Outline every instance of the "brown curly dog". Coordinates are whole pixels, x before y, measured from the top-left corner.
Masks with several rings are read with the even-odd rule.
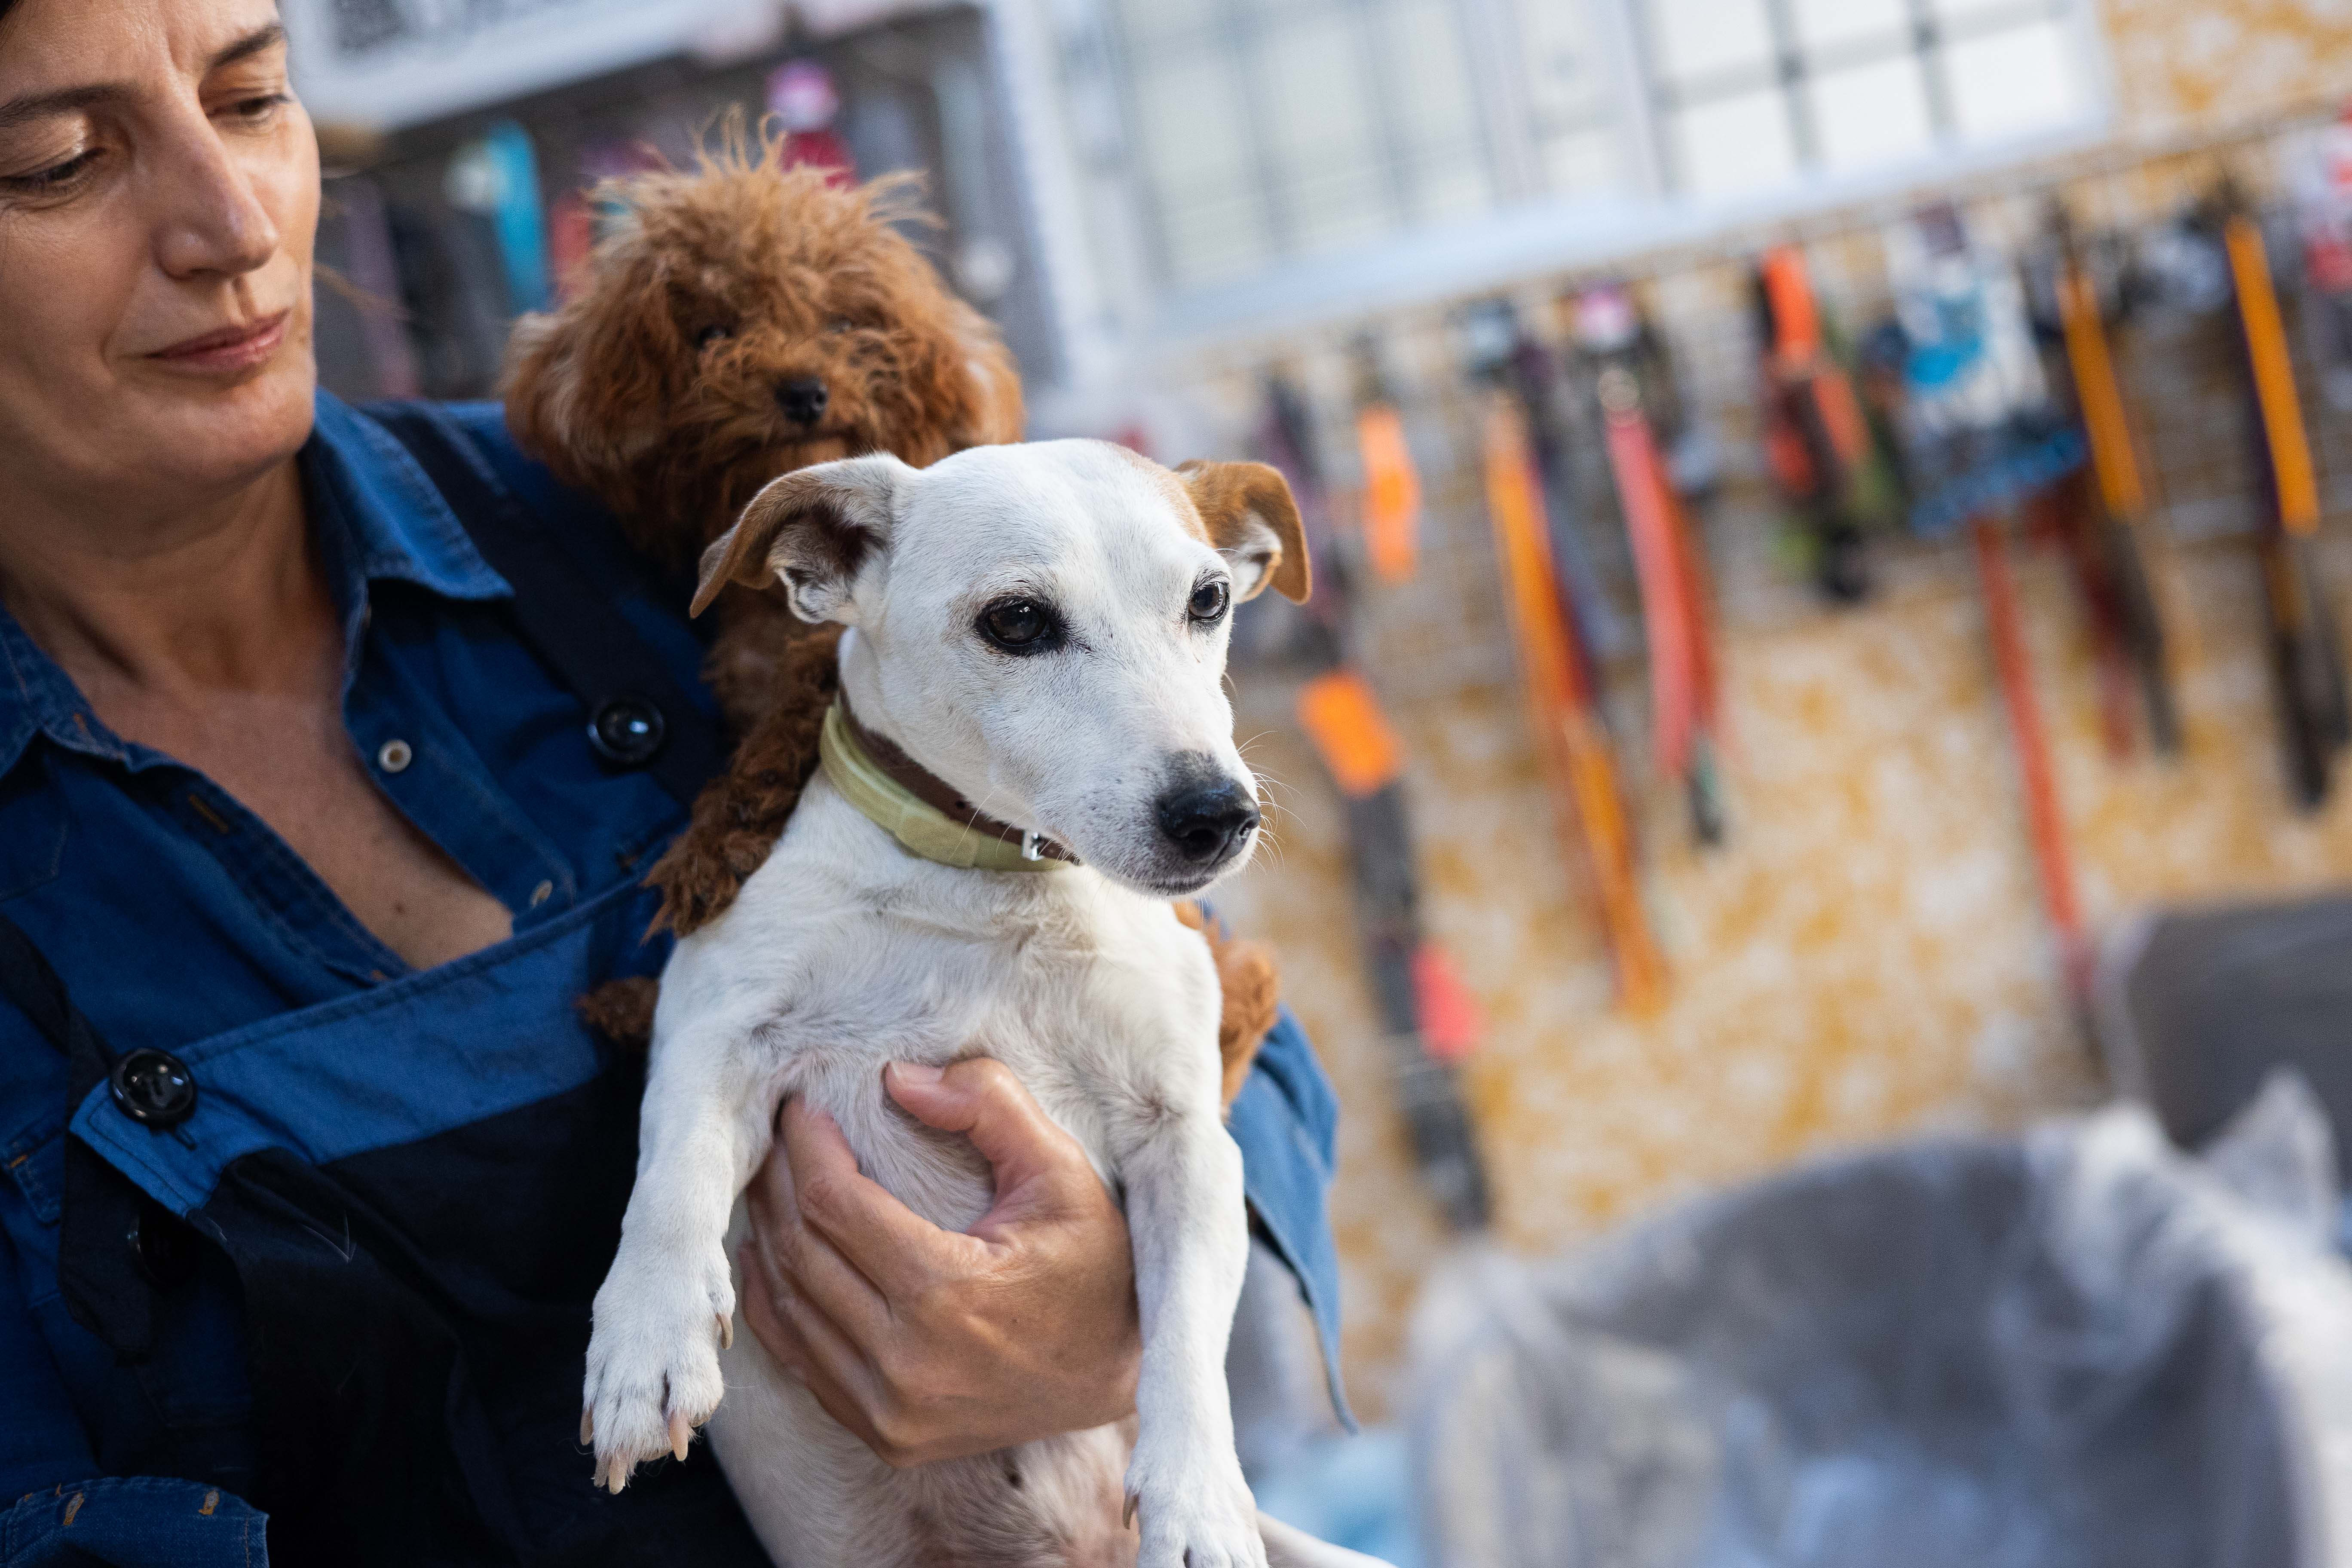
[[[910,175],[837,190],[818,171],[783,166],[772,139],[751,140],[734,121],[692,171],[662,170],[603,184],[594,200],[620,216],[596,247],[573,298],[555,312],[523,317],[509,341],[502,392],[515,439],[565,482],[604,501],[635,547],[670,568],[692,563],[763,484],[786,471],[847,456],[884,450],[919,467],[971,446],[1018,440],[1024,418],[1018,369],[992,323],[953,293],[897,226],[922,221]],[[836,629],[803,626],[773,591],[730,587],[705,673],[738,743],[728,773],[702,792],[687,827],[646,879],[664,894],[658,923],[687,933],[719,917],[778,838],[817,762],[820,722],[834,696]],[[1276,1013],[1276,970],[1263,950],[1208,930],[1226,994],[1222,1031],[1229,1104]],[[583,1014],[609,1038],[638,1044],[650,1038],[654,981],[619,981],[583,999]]]

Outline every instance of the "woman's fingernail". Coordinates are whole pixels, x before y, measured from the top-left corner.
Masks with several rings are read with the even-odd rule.
[[[891,1064],[890,1069],[901,1081],[925,1086],[936,1085],[943,1079],[944,1070],[939,1067],[923,1063],[898,1062]]]

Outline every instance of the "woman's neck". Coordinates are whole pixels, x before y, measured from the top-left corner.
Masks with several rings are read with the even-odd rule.
[[[241,489],[205,506],[132,523],[121,517],[67,519],[0,531],[0,601],[105,714],[110,697],[170,704],[200,701],[204,693],[228,690],[309,695],[329,672],[320,667],[327,649],[339,644],[333,605],[309,542],[299,470],[290,458]]]

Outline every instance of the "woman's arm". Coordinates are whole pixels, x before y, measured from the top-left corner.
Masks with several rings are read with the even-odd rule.
[[[1133,1412],[1140,1344],[1126,1221],[1080,1150],[999,1063],[974,1059],[933,1076],[897,1067],[887,1079],[893,1098],[925,1123],[968,1135],[995,1170],[996,1202],[967,1235],[935,1228],[862,1175],[839,1131],[822,1115],[787,1105],[775,1153],[751,1187],[754,1240],[740,1260],[744,1321],[771,1354],[805,1382],[825,1409],[892,1464],[909,1465],[981,1452],[1118,1420]],[[1234,1132],[1244,1152],[1253,1212],[1282,1257],[1297,1272],[1329,1347],[1336,1326],[1336,1262],[1325,1212],[1335,1103],[1302,1034],[1286,1014],[1234,1107]]]

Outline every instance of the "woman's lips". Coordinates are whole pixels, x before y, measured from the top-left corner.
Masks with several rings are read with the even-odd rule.
[[[224,329],[190,339],[151,354],[148,358],[179,368],[215,373],[243,370],[263,363],[274,354],[283,339],[292,311],[283,310],[257,321]]]

